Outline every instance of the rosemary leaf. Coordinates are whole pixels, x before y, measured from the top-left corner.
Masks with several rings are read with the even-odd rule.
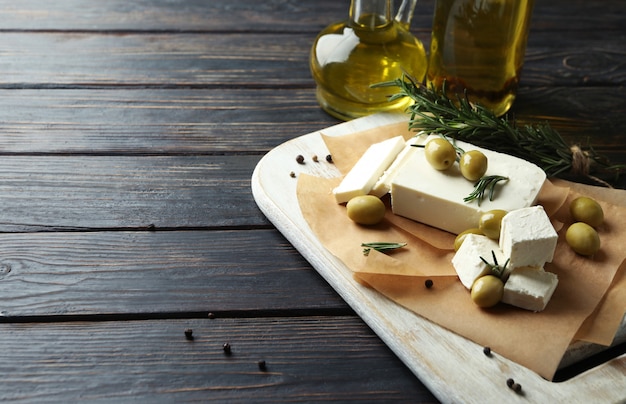
[[[369,243],[362,243],[360,247],[363,247],[363,254],[367,256],[372,249],[381,252],[391,251],[396,249],[401,248],[407,245],[407,243],[382,242],[381,242],[373,242]]]
[[[465,202],[469,202],[477,199],[479,207],[481,202],[484,198],[485,191],[488,191],[488,197],[491,202],[494,198],[495,188],[498,182],[508,180],[508,177],[501,176],[497,175],[492,175],[483,177],[476,183],[473,191],[466,197],[464,199]]]
[[[491,272],[491,274],[500,278],[501,278],[505,271],[510,261],[510,258],[508,258],[503,266],[500,266],[498,262],[494,251],[492,250],[492,254],[493,264],[488,262],[486,259],[481,256],[479,256],[483,263],[488,266]]]

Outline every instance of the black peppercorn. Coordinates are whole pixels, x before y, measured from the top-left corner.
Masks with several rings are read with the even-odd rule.
[[[304,156],[302,155],[298,155],[296,158],[297,163],[299,164],[303,164],[304,162]]]
[[[185,329],[184,333],[187,340],[192,340],[194,339],[193,334],[193,330],[189,328],[187,329]]]
[[[485,347],[483,348],[483,352],[486,356],[490,357],[492,353],[491,352],[491,348],[489,347]]]
[[[211,312],[208,313],[208,318],[211,319],[215,319],[215,314]]]
[[[227,354],[231,354],[231,345],[227,342],[223,344],[223,351]]]
[[[512,378],[508,378],[510,379],[507,379],[506,383],[509,388],[513,388],[512,387],[515,383],[513,379]]]
[[[326,161],[330,163],[334,162],[333,161],[332,157],[329,153],[326,157]]]
[[[267,368],[266,362],[265,360],[262,360],[258,361],[258,366],[260,370],[265,371]]]
[[[429,289],[433,286],[433,281],[431,279],[427,279],[426,281],[425,279],[425,286],[428,290]]]

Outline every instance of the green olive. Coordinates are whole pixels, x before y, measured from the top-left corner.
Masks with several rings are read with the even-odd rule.
[[[383,202],[378,197],[371,195],[363,195],[354,197],[348,201],[346,206],[347,210],[347,214],[350,219],[357,223],[365,225],[373,225],[379,223],[383,218],[385,214],[386,208]]]
[[[570,213],[575,221],[579,222],[583,222],[593,227],[598,227],[604,222],[604,215],[602,207],[594,199],[587,197],[578,197],[571,202],[570,207]]]
[[[450,142],[443,138],[433,138],[426,143],[425,148],[425,158],[434,169],[442,171],[449,168],[456,162],[456,151],[454,147]]]
[[[507,211],[499,209],[495,209],[486,212],[481,215],[479,222],[479,228],[482,233],[486,236],[494,240],[498,240],[500,235],[501,222],[503,217],[507,214]]]
[[[477,305],[482,308],[487,308],[496,305],[502,298],[504,290],[504,285],[501,279],[493,275],[486,275],[477,279],[472,286],[471,291],[471,300]]]
[[[477,228],[470,228],[458,234],[454,242],[454,250],[457,251],[461,246],[467,234],[482,234],[481,230]]]
[[[488,163],[487,157],[481,152],[477,150],[472,150],[462,154],[459,163],[460,171],[464,178],[471,181],[476,181],[483,177],[487,171]]]
[[[590,256],[596,253],[600,248],[601,244],[599,236],[596,230],[588,224],[581,222],[577,222],[568,227],[566,234],[566,240],[569,246],[577,253],[581,255]]]

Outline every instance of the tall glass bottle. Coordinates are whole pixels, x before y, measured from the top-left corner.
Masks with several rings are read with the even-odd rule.
[[[524,58],[530,21],[534,0],[436,0],[433,23],[429,64],[426,83],[441,89],[445,79],[448,95],[461,94],[466,90],[470,101],[479,103],[490,109],[497,115],[502,115],[508,111],[515,99]]]
[[[376,112],[402,110],[408,106],[411,101],[407,98],[392,102],[388,102],[389,88],[370,88],[372,84],[397,79],[406,71],[418,80],[422,81],[426,73],[427,61],[425,50],[421,42],[409,32],[409,26],[415,0],[404,1],[396,17],[392,18],[391,0],[351,0],[349,20],[329,25],[318,35],[312,47],[310,57],[310,69],[317,86],[317,98],[322,108],[330,114],[340,119],[347,120]]]

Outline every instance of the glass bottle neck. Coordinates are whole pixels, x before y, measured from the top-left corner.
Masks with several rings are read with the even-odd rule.
[[[391,15],[391,0],[351,0],[350,15],[350,25],[356,29],[376,30],[387,26],[393,22]]]

